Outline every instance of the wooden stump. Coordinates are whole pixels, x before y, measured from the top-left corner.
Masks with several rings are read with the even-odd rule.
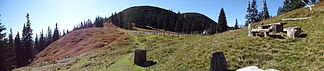
[[[144,62],[146,62],[147,58],[146,60],[146,50],[142,50],[138,49],[139,50],[135,50],[134,62],[136,65],[143,66]]]
[[[221,52],[214,52],[212,55],[210,67],[210,71],[227,71],[227,63],[223,53]]]

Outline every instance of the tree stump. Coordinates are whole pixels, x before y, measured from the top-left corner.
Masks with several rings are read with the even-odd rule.
[[[136,65],[143,66],[144,62],[146,62],[147,58],[146,60],[146,50],[142,50],[138,49],[136,50],[135,51],[134,62]]]
[[[221,52],[214,52],[212,55],[210,67],[210,71],[227,71],[227,63],[223,53]]]

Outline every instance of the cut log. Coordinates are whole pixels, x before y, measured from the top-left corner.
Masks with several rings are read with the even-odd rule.
[[[286,18],[281,20],[286,21],[293,21],[302,20],[306,20],[310,19],[310,17],[306,17],[304,18]]]

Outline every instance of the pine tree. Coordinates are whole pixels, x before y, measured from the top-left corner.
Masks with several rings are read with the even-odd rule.
[[[5,38],[6,37],[6,33],[4,33],[2,32],[6,30],[6,29],[4,25],[3,26],[0,20],[0,71],[5,71],[9,70],[9,66],[7,66],[11,63],[8,61],[8,55],[10,54],[6,53],[9,51],[7,51],[8,49],[6,45],[7,41]]]
[[[257,5],[256,2],[257,4],[256,0],[253,0],[251,4],[251,10],[252,16],[251,14],[253,24],[254,23],[260,21],[261,19],[259,16],[259,14],[257,9]]]
[[[32,30],[30,25],[31,25],[29,18],[29,14],[27,12],[26,18],[27,20],[26,25],[23,29],[22,40],[23,46],[26,50],[25,49],[26,53],[25,54],[27,62],[26,63],[28,64],[32,61],[34,57],[33,50],[34,50],[33,46],[32,33],[33,35]]]
[[[15,57],[17,67],[25,66],[26,65],[25,61],[26,62],[25,60],[24,53],[25,48],[24,50],[22,42],[20,38],[19,32],[17,32],[14,42],[15,46],[15,53],[16,59]]]
[[[263,9],[261,13],[261,20],[266,20],[264,19],[270,18],[270,17],[267,6],[266,1],[267,0],[263,0]]]
[[[281,15],[283,12],[283,8],[281,7],[279,7],[277,11],[277,16]]]
[[[39,41],[37,33],[34,41],[34,48],[37,49],[37,52],[36,50],[34,54],[38,53],[39,52],[38,49],[40,48],[39,45]]]
[[[285,0],[284,3],[282,10],[282,13],[285,13],[290,11],[294,9],[292,9],[292,4],[291,0]]]
[[[48,28],[46,40],[46,47],[50,45],[52,42],[52,32],[49,26]]]
[[[293,10],[304,7],[306,5],[300,0],[286,0],[282,3],[284,3],[282,8],[278,8],[281,10],[279,11],[278,9],[279,12],[278,13],[279,15],[285,13],[286,13]],[[309,0],[303,0],[304,2],[309,3]]]
[[[234,29],[238,29],[239,27],[238,28],[238,23],[237,18],[234,26]]]
[[[53,36],[53,40],[52,41],[54,42],[59,39],[60,35],[59,34],[58,26],[56,22],[56,26],[54,30]]]
[[[12,29],[10,29],[10,32],[8,37],[9,41],[7,45],[9,45],[7,47],[8,51],[7,51],[9,55],[8,57],[9,65],[8,64],[9,68],[9,69],[13,69],[15,66],[15,61],[16,63],[15,58],[16,57],[15,54],[14,50],[15,52],[14,41],[13,36]]]
[[[89,28],[92,27],[92,23],[93,24],[91,20],[89,18],[86,22],[85,20],[85,24],[89,24],[86,26],[85,27],[85,28]],[[101,27],[103,27],[102,25]],[[102,23],[103,23],[103,22],[102,21]]]
[[[38,53],[39,52],[40,52],[46,48],[46,40],[43,33],[43,29],[40,34],[39,43]]]
[[[66,30],[66,34],[70,33],[69,30]]]
[[[248,4],[247,13],[248,13],[245,17],[246,21],[245,22],[245,26],[247,26],[249,24],[253,23],[252,20],[252,15],[251,4],[249,0]]]
[[[63,33],[63,36],[67,35],[66,34],[65,30],[63,28],[63,32],[62,30]]]
[[[256,2],[257,1],[253,0],[251,4],[249,1],[247,11],[248,13],[245,18],[246,18],[246,21],[245,26],[249,25],[247,24],[252,24],[261,20],[260,15],[258,13]]]
[[[226,17],[223,7],[220,11],[220,12],[218,20],[218,25],[216,26],[217,28],[217,32],[219,33],[227,31],[228,28],[227,23]]]
[[[9,37],[9,40],[8,45],[10,48],[14,48],[14,41],[13,36],[12,29],[10,29],[10,33],[8,37]]]
[[[292,10],[293,10],[304,7],[306,5],[300,0],[291,0],[292,5],[291,3]],[[309,0],[303,0],[304,2],[309,3]],[[290,9],[290,11],[291,11],[291,10]]]
[[[103,19],[104,20],[102,17],[98,16],[97,16],[94,22],[95,27],[103,27],[103,21],[104,23]]]

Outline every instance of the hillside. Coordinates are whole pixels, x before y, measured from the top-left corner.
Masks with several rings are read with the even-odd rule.
[[[132,27],[147,29],[153,29],[151,28],[157,29],[161,29],[163,30],[176,32],[183,33],[189,33],[194,32],[201,33],[206,30],[207,32],[208,30],[210,34],[212,34],[216,33],[215,27],[214,27],[217,23],[211,19],[204,15],[199,13],[175,13],[170,10],[168,10],[156,7],[150,6],[134,6],[136,7],[131,7],[124,10],[118,13],[113,14],[108,20],[107,22],[111,22],[117,26],[128,29],[135,29]]]
[[[45,61],[50,61],[59,58],[74,56],[79,55],[86,52],[102,47],[109,44],[110,43],[118,41],[118,39],[125,36],[124,34],[125,33],[115,29],[99,28],[90,28],[88,29],[83,29],[75,31],[63,37],[59,40],[55,42],[50,45],[45,49],[36,55],[37,60],[32,63],[33,64],[41,63]]]
[[[64,71],[68,70],[83,71],[125,71],[129,70],[138,71],[146,71],[144,70],[153,71],[208,71],[210,62],[211,53],[217,51],[224,52],[230,70],[235,70],[243,67],[255,65],[263,69],[268,69],[272,68],[284,71],[324,71],[324,19],[324,6],[315,5],[315,7],[312,12],[305,8],[298,9],[264,21],[259,22],[253,25],[254,26],[271,23],[284,22],[289,23],[283,27],[287,27],[298,26],[302,28],[302,34],[307,35],[303,38],[289,39],[267,38],[259,37],[251,37],[247,36],[247,28],[229,31],[224,33],[216,34],[211,36],[191,35],[164,35],[144,34],[140,34],[136,32],[127,30],[119,30],[125,32],[125,37],[116,42],[111,43],[100,48],[85,53],[80,55],[64,58],[54,60],[17,69],[18,71],[39,70],[55,70]],[[148,59],[157,62],[156,65],[149,67],[140,67],[133,64],[133,49],[146,49],[148,52]],[[284,18],[298,18],[301,17],[311,17],[311,19],[298,21],[280,21]],[[112,47],[119,47],[114,49],[109,49]],[[67,39],[59,39],[63,41]]]

